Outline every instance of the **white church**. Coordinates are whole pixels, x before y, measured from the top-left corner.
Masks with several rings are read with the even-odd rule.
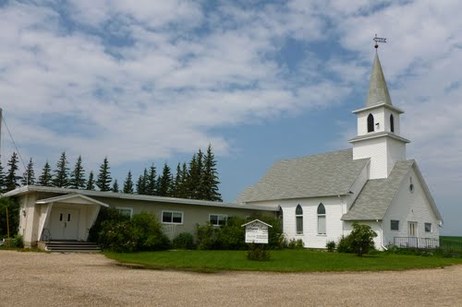
[[[274,164],[258,182],[244,191],[235,203],[227,203],[119,193],[68,189],[38,186],[24,186],[4,194],[3,196],[17,198],[20,206],[20,221],[18,233],[22,235],[26,246],[46,246],[48,242],[61,240],[80,242],[87,241],[90,228],[94,223],[101,207],[112,207],[130,216],[140,212],[151,212],[157,215],[167,235],[172,238],[183,232],[194,233],[196,224],[210,223],[218,227],[224,224],[229,216],[250,216],[256,214],[267,214],[277,216],[283,220],[283,232],[288,240],[302,240],[306,248],[325,248],[327,242],[338,240],[349,233],[354,222],[370,225],[377,234],[374,245],[379,249],[386,249],[388,245],[423,247],[434,247],[439,245],[439,229],[442,224],[442,218],[415,160],[406,160],[406,144],[411,142],[400,135],[400,115],[404,112],[392,104],[379,59],[376,53],[365,106],[353,112],[357,117],[357,136],[350,140],[351,149],[280,161]]]
[[[415,160],[406,160],[406,144],[411,141],[401,136],[400,125],[400,115],[404,112],[392,104],[377,52],[373,64],[368,94],[364,107],[353,111],[357,118],[357,136],[348,141],[353,145],[351,149],[280,161],[274,164],[258,182],[243,192],[239,199],[240,203],[278,209],[283,220],[283,226],[286,236],[291,239],[302,240],[307,248],[325,248],[328,241],[338,241],[341,236],[349,233],[354,222],[369,225],[377,234],[374,245],[379,249],[385,249],[388,245],[430,247],[439,246],[439,229],[442,224],[442,218],[420,171]]]

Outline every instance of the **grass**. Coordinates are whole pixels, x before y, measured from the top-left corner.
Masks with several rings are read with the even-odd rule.
[[[150,269],[161,269],[188,270],[202,272],[231,271],[260,271],[283,272],[330,272],[353,271],[374,271],[420,269],[442,267],[456,264],[462,264],[462,258],[446,258],[435,256],[419,256],[379,253],[362,257],[351,254],[330,253],[322,251],[302,250],[279,250],[271,251],[271,260],[262,262],[247,260],[246,251],[225,251],[177,250],[170,251],[128,253],[105,253],[107,257],[125,264],[135,265]]]
[[[443,246],[457,246],[462,249],[462,237],[458,236],[440,236],[440,245]]]

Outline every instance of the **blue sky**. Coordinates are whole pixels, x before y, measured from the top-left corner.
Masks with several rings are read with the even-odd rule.
[[[121,183],[130,169],[136,177],[153,162],[160,168],[165,161],[173,168],[179,162],[187,161],[198,148],[213,145],[222,182],[220,189],[226,201],[233,201],[244,188],[258,180],[274,161],[351,147],[347,140],[355,136],[356,120],[351,111],[364,105],[374,52],[372,39],[376,33],[387,38],[388,43],[380,46],[379,53],[394,105],[406,111],[401,120],[403,136],[413,141],[408,145],[408,157],[417,160],[445,220],[443,234],[462,234],[462,191],[462,124],[461,70],[462,64],[461,1],[302,1],[150,1],[94,0],[64,1],[44,0],[40,1],[0,1],[0,102],[5,118],[25,161],[32,157],[38,174],[47,159],[53,167],[61,152],[66,151],[72,167],[78,155],[82,155],[86,170],[97,170],[105,156],[109,159],[113,176]],[[4,166],[13,149],[12,143],[4,137],[2,143]]]

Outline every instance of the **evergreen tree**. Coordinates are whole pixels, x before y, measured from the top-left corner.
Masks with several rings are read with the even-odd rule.
[[[145,167],[143,174],[139,176],[136,186],[137,194],[144,195],[142,194],[146,194],[147,184],[148,172],[146,168]]]
[[[134,185],[132,177],[132,175],[131,171],[129,171],[126,178],[124,182],[123,191],[123,193],[133,194],[134,192]]]
[[[42,172],[39,178],[38,184],[42,186],[53,186],[52,181],[51,168],[47,160],[42,170]]]
[[[202,182],[203,160],[203,152],[199,149],[198,153],[194,154],[189,165],[189,169],[186,183],[187,189],[187,197],[194,199],[201,199],[204,197],[199,192],[203,190],[202,186]]]
[[[19,186],[18,179],[21,179],[16,174],[19,168],[18,165],[19,159],[18,161],[18,156],[14,151],[10,159],[7,164],[9,168],[6,175],[5,180],[6,191],[10,191],[13,190]]]
[[[187,185],[188,179],[188,171],[186,163],[181,164],[179,163],[178,162],[176,170],[176,174],[173,186],[174,192],[173,191],[173,196],[180,198],[188,198],[188,189]]]
[[[54,186],[59,187],[68,187],[69,185],[69,170],[68,163],[65,152],[62,152],[60,158],[57,163],[56,168],[54,172],[54,176],[52,181]]]
[[[90,171],[85,190],[95,190],[95,184],[94,175],[93,171]]]
[[[3,167],[1,162],[1,158],[0,160],[0,193],[6,192],[5,191],[5,175]]]
[[[98,175],[98,177],[96,181],[96,185],[99,189],[101,191],[108,191],[112,190],[110,185],[112,181],[109,163],[107,157],[105,157],[100,167],[100,171]]]
[[[86,187],[85,172],[85,171],[82,164],[82,159],[80,155],[79,156],[76,162],[73,170],[71,174],[70,183],[70,187],[74,189],[83,189]]]
[[[156,168],[154,164],[152,164],[149,170],[149,172],[145,173],[146,178],[145,179],[145,194],[150,195],[157,195],[157,178]]]
[[[31,157],[24,173],[21,181],[22,185],[34,185],[35,183],[35,173],[34,171],[32,158]]]
[[[112,187],[112,192],[118,193],[119,191],[119,187],[117,179],[115,179]]]
[[[163,169],[162,174],[163,175],[159,176],[158,183],[158,195],[161,196],[171,196],[173,179],[171,173],[170,168],[165,162]]]
[[[219,183],[218,174],[216,167],[216,163],[214,155],[212,151],[211,145],[208,145],[207,152],[204,161],[202,174],[201,181],[201,186],[202,190],[200,194],[202,198],[200,199],[215,201],[222,201],[221,195],[218,188]]]

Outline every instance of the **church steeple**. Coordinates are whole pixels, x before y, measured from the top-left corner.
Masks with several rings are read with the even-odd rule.
[[[380,104],[384,103],[389,105],[393,105],[392,104],[387,86],[381,65],[377,52],[376,52],[371,75],[368,94],[366,102],[366,107],[374,106]]]
[[[363,108],[353,111],[357,116],[357,136],[350,140],[353,145],[353,159],[361,159],[370,158],[369,173],[369,179],[387,178],[397,161],[406,160],[406,149],[405,144],[411,142],[400,136],[400,115],[404,112],[392,104],[380,61],[376,52],[374,59],[366,102]]]

